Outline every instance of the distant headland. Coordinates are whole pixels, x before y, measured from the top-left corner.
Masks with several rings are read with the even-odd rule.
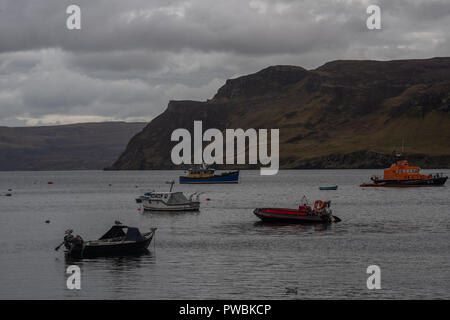
[[[170,160],[170,151],[173,146],[169,135],[177,128],[192,130],[194,121],[201,120],[205,129],[216,128],[223,130],[227,128],[280,128],[280,168],[290,169],[351,168],[382,168],[391,164],[393,153],[400,150],[403,143],[409,160],[425,168],[450,168],[450,58],[434,58],[430,59],[383,61],[353,60],[342,60],[330,62],[314,70],[309,70],[295,66],[272,66],[255,73],[226,81],[213,98],[205,102],[191,101],[171,101],[166,110],[131,139],[123,153],[106,169],[115,170],[178,169]]]

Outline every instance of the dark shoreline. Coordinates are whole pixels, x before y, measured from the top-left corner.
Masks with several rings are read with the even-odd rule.
[[[307,159],[299,161],[296,159],[281,159],[280,170],[292,169],[297,170],[328,169],[382,169],[387,168],[400,159],[408,159],[411,165],[421,167],[421,169],[450,169],[450,155],[443,155],[431,156],[424,154],[415,154],[405,155],[399,158],[393,155],[388,155],[370,151],[363,150],[345,154],[332,154],[320,157]],[[177,167],[172,165],[164,166],[153,166],[149,163],[146,163],[138,168],[113,166],[102,169],[107,171],[130,170],[185,170],[199,165],[184,165]],[[260,169],[260,165],[214,165],[213,167],[218,170],[255,170]]]

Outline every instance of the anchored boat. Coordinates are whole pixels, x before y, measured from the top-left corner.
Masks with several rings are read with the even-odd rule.
[[[226,172],[219,174],[215,174],[215,169],[209,168],[204,167],[200,169],[191,169],[187,170],[187,176],[179,176],[179,184],[213,184],[234,183],[238,183],[239,179],[239,171],[232,171]]]
[[[199,197],[200,193],[192,193],[188,199],[182,192],[172,192],[175,181],[170,181],[171,186],[169,192],[156,192],[154,191],[145,193],[144,195],[137,198],[136,201],[137,203],[141,203],[144,210],[149,211],[198,211],[200,207]]]
[[[334,186],[329,186],[319,187],[319,190],[337,190],[338,188],[338,186],[336,185]]]
[[[141,253],[146,251],[156,231],[156,228],[151,228],[151,231],[146,233],[141,233],[138,228],[125,226],[126,225],[116,224],[98,240],[88,241],[84,241],[79,235],[73,236],[73,230],[66,230],[63,243],[55,249],[57,251],[62,244],[64,244],[66,251],[65,252],[68,257],[75,258],[87,258],[103,256],[124,255]]]
[[[254,214],[263,221],[268,222],[278,222],[301,223],[323,223],[340,222],[341,219],[332,215],[332,210],[330,209],[331,201],[316,200],[313,207],[309,206],[309,202],[304,196],[301,204],[297,209],[275,208],[258,208],[254,210]]]
[[[384,170],[383,178],[375,176],[371,177],[372,183],[364,183],[359,186],[364,187],[408,187],[431,186],[443,186],[448,178],[443,173],[431,174],[420,174],[420,168],[416,166],[410,166],[407,160],[403,160],[395,163],[389,168]]]

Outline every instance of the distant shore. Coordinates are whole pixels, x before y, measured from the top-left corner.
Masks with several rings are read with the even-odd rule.
[[[299,163],[296,159],[289,159],[283,158],[280,162],[280,170],[325,169],[383,169],[391,166],[396,161],[396,157],[392,155],[387,155],[369,151],[359,151],[346,154],[333,154],[304,160]],[[437,168],[442,169],[446,169],[450,168],[450,155],[441,155],[433,156],[421,154],[412,154],[403,156],[409,160],[411,165],[419,166],[423,169],[432,169]],[[148,162],[144,166],[139,168],[129,167],[108,167],[103,170],[185,170],[194,167],[198,167],[198,165],[185,165],[176,167],[172,165],[164,166],[152,166]],[[213,165],[214,168],[220,170],[235,170],[237,169],[244,170],[248,169],[253,170],[259,169],[260,165]]]

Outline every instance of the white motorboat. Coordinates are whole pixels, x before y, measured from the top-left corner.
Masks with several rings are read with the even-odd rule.
[[[201,194],[195,193],[191,194],[188,199],[182,192],[172,192],[174,181],[171,182],[171,187],[169,192],[158,192],[154,191],[148,192],[136,199],[136,203],[141,203],[144,210],[149,211],[198,211],[200,207],[199,196]]]

